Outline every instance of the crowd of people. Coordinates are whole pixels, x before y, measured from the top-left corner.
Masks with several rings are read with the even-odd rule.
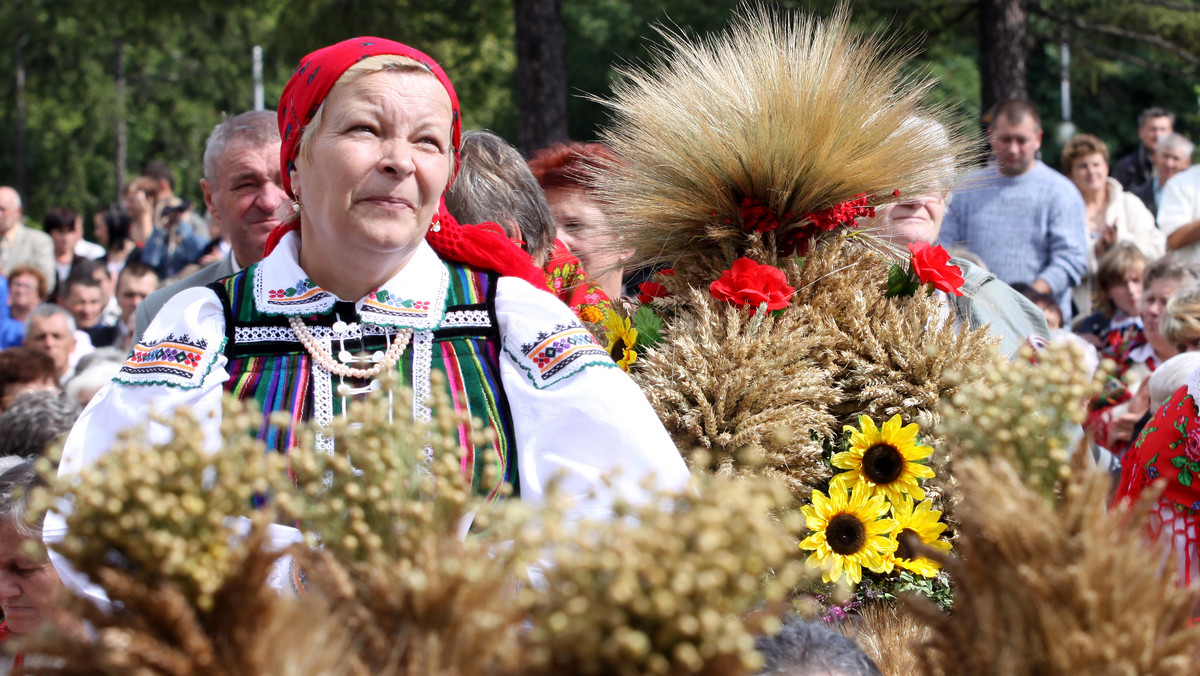
[[[355,397],[378,388],[380,371],[402,362],[415,390],[414,416],[421,419],[431,370],[446,372],[454,401],[490,426],[500,477],[515,484],[522,498],[537,501],[552,473],[567,471],[566,490],[594,498],[580,510],[605,508],[596,476],[620,467],[630,493],[644,476],[682,486],[688,472],[644,396],[589,334],[613,306],[634,295],[641,271],[625,269],[622,246],[601,236],[604,211],[589,182],[592,173],[620,160],[600,143],[570,143],[543,150],[528,161],[494,133],[461,131],[457,98],[447,76],[426,56],[397,43],[348,41],[311,54],[280,100],[280,112],[245,112],[217,124],[203,150],[203,210],[179,197],[168,165],[153,161],[124,189],[122,200],[93,215],[93,241],[85,237],[84,215],[64,206],[47,210],[39,228],[27,222],[17,191],[0,186],[0,441],[12,447],[0,465],[0,604],[5,620],[0,633],[26,633],[45,620],[79,632],[51,601],[71,574],[27,557],[21,544],[42,535],[23,521],[22,491],[35,481],[29,461],[70,429],[61,471],[76,471],[106,452],[120,432],[143,421],[151,404],[216,412],[223,392],[260,403],[265,419],[260,439],[283,453],[296,441],[265,421],[276,412],[322,424],[352,409]],[[1151,107],[1139,117],[1137,149],[1114,163],[1102,139],[1082,133],[1065,144],[1058,171],[1039,159],[1043,131],[1037,109],[1025,100],[1000,102],[986,117],[989,161],[955,186],[898,201],[859,225],[879,228],[895,245],[937,241],[951,249],[965,279],[964,296],[945,298],[957,321],[995,333],[1007,354],[1054,339],[1075,342],[1094,365],[1111,358],[1118,369],[1091,407],[1087,427],[1114,474],[1126,457],[1121,496],[1151,464],[1136,441],[1154,415],[1196,416],[1194,403],[1180,415],[1200,349],[1200,167],[1188,168],[1195,146],[1175,130],[1172,113]],[[1192,525],[1165,527],[1180,515],[1168,504],[1155,528],[1197,543]],[[201,429],[216,444],[220,418],[212,416]],[[1186,578],[1200,573],[1198,555],[1181,563]],[[478,471],[487,456],[474,453]]]

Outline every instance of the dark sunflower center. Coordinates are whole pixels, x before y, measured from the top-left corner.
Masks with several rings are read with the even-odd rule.
[[[911,529],[906,528],[901,530],[897,537],[898,547],[895,553],[896,558],[911,560],[917,558],[911,544],[914,540],[919,541],[919,537],[917,533]]]
[[[623,338],[618,338],[615,342],[611,351],[610,352],[610,357],[615,361],[620,361],[624,356],[624,352],[627,347]]]
[[[846,556],[854,554],[861,550],[866,541],[866,531],[863,522],[856,516],[842,512],[831,519],[826,530],[826,539],[831,550],[840,555]]]
[[[905,459],[895,447],[887,444],[878,444],[868,449],[864,454],[862,464],[862,472],[865,477],[876,484],[888,484],[894,481],[900,476],[904,466]]]

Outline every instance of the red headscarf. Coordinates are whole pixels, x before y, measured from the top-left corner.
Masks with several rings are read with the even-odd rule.
[[[372,37],[357,37],[318,50],[304,57],[282,92],[277,114],[282,143],[280,159],[283,187],[294,199],[290,176],[303,132],[339,78],[354,64],[368,57],[382,55],[398,55],[417,61],[429,69],[446,90],[452,109],[452,149],[456,174],[461,140],[461,118],[458,100],[452,84],[442,68],[423,52],[394,41]],[[526,253],[506,238],[500,228],[458,225],[442,204],[426,240],[444,258],[507,275],[521,277],[540,287],[544,279]],[[299,230],[299,222],[294,220],[277,227],[267,240],[265,253],[269,254],[287,232]]]

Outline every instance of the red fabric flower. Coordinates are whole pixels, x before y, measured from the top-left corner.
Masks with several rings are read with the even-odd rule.
[[[638,298],[641,303],[645,304],[656,298],[664,298],[671,295],[667,290],[665,286],[651,280],[643,283],[638,286]],[[657,274],[671,276],[675,275],[673,269],[668,268],[658,272]]]
[[[730,269],[725,271],[719,279],[711,283],[710,290],[715,298],[737,305],[750,307],[752,315],[762,303],[766,302],[768,312],[786,308],[795,289],[787,284],[783,271],[775,267],[758,263],[749,258],[742,257],[736,260]]]
[[[936,289],[959,296],[963,295],[961,288],[965,281],[959,267],[950,263],[950,256],[942,246],[933,246],[926,242],[917,241],[907,245],[912,255],[912,262],[914,271],[922,283],[932,284]]]
[[[781,223],[773,210],[766,204],[756,199],[747,197],[742,200],[740,207],[740,212],[746,231],[763,233],[777,229]]]

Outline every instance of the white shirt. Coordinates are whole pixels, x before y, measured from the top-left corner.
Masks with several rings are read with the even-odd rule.
[[[1158,226],[1168,237],[1187,223],[1200,219],[1200,164],[1176,174],[1166,182],[1157,215]],[[1183,247],[1174,251],[1178,256],[1187,261],[1200,264],[1200,241]]]

